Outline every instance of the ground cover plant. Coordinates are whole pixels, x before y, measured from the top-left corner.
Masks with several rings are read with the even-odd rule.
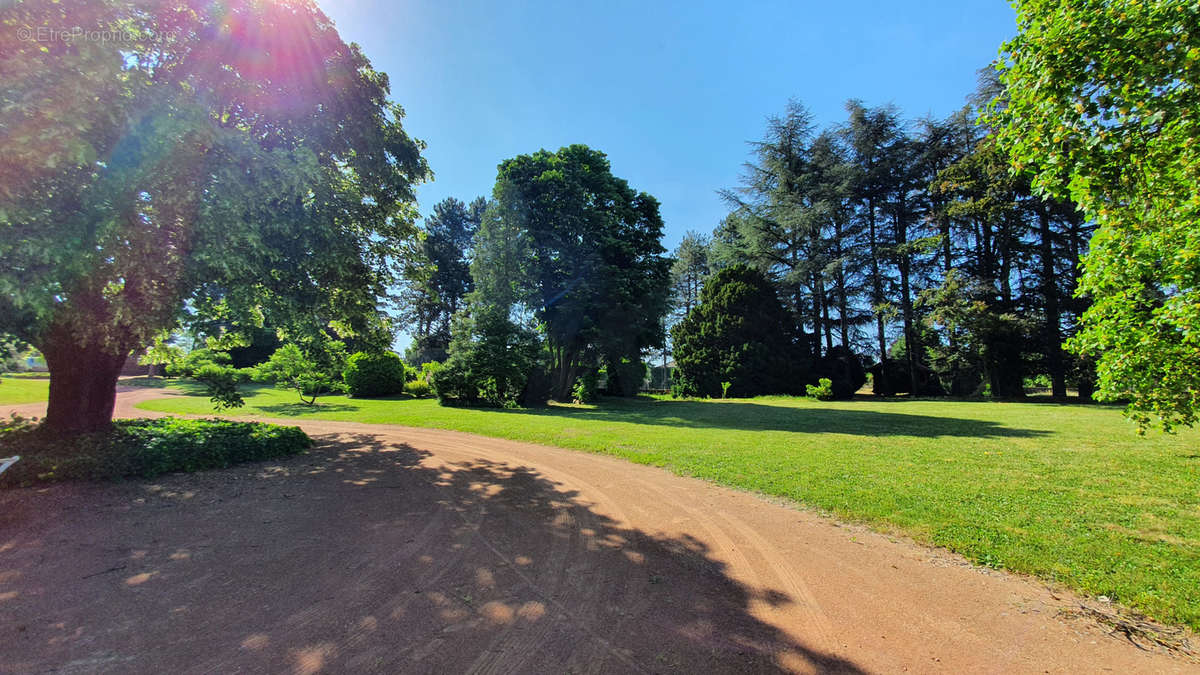
[[[309,437],[298,428],[254,422],[243,422],[213,419],[189,419],[167,418],[115,420],[110,430],[64,438],[32,420],[15,416],[0,424],[0,456],[21,455],[21,460],[0,475],[0,486],[17,486],[74,479],[151,478],[161,474],[180,471],[187,472],[227,467],[238,463],[268,459],[296,454],[312,446]]]
[[[1163,620],[1200,629],[1200,457],[1200,432],[1140,437],[1117,408],[1043,403],[1003,403],[905,399],[838,401],[777,397],[737,400],[605,399],[599,406],[555,405],[541,409],[480,409],[439,407],[434,400],[361,400],[329,396],[316,408],[300,405],[282,391],[248,389],[245,407],[236,414],[383,423],[449,429],[614,455],[727,485],[794,500],[844,520],[864,523],[958,552],[983,565],[1036,575],[1094,595],[1104,595]],[[201,395],[144,402],[144,409],[208,415],[211,406]]]

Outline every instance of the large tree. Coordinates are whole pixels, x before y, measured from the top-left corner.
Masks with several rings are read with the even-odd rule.
[[[746,164],[740,188],[722,193],[740,217],[730,221],[739,227],[743,254],[748,262],[766,273],[775,283],[782,299],[790,307],[796,327],[811,327],[806,349],[819,356],[819,338],[823,327],[822,299],[824,258],[820,240],[822,221],[813,205],[817,198],[816,178],[811,165],[811,149],[815,127],[810,113],[800,102],[792,100],[788,103],[783,114],[768,117],[766,133],[761,141],[752,142],[753,160]]]
[[[626,181],[613,175],[606,155],[583,145],[571,145],[553,153],[545,150],[507,160],[500,165],[494,199],[498,203],[496,212],[523,233],[529,252],[522,299],[543,326],[549,358],[549,396],[566,401],[577,377],[598,364],[608,365],[611,373],[639,360],[647,349],[661,346],[664,338],[661,320],[667,310],[670,262],[661,243],[663,224],[655,197],[634,191]]]
[[[1082,329],[1071,344],[1078,352],[1098,356],[1099,396],[1131,399],[1130,412],[1144,426],[1157,416],[1165,427],[1194,423],[1200,410],[1200,201],[1200,117],[1200,4],[1174,1],[1017,0],[1019,35],[1003,47],[999,68],[1009,96],[995,111],[999,142],[1019,169],[1034,172],[1034,187],[1045,194],[1071,198],[1098,229],[1085,260],[1079,290],[1093,299],[1082,318]]]
[[[542,379],[530,376],[540,370],[541,343],[529,309],[528,263],[531,258],[528,234],[524,229],[525,215],[521,200],[514,197],[494,199],[484,211],[472,244],[470,269],[473,289],[467,296],[465,307],[455,315],[448,357],[443,366],[434,372],[431,383],[440,401],[507,407],[523,403],[538,405],[545,403]],[[503,184],[496,187],[498,195],[510,188]]]
[[[378,325],[377,300],[391,281],[398,244],[413,232],[413,185],[428,174],[418,143],[401,128],[402,109],[388,101],[388,79],[373,69],[357,47],[343,42],[329,19],[307,0],[252,2],[67,0],[12,3],[0,17],[0,128],[6,129],[0,157],[0,329],[40,348],[52,372],[46,425],[61,432],[98,431],[110,423],[118,371],[130,352],[177,322],[185,312],[217,308],[236,323],[319,330],[334,322],[344,334]],[[66,24],[121,40],[20,39],[22,35],[48,36]]]
[[[888,323],[894,312],[891,301],[887,263],[889,256],[884,231],[885,208],[890,191],[891,161],[891,148],[896,142],[899,127],[898,114],[893,108],[870,109],[858,101],[848,101],[849,119],[843,131],[854,170],[852,186],[857,203],[856,217],[861,227],[869,280],[869,303],[875,319],[875,344],[881,365],[885,365],[888,359]]]
[[[701,234],[689,231],[685,235],[676,249],[671,269],[671,298],[674,321],[678,321],[689,312],[699,301],[699,296],[705,280],[711,272],[709,257],[709,238]]]
[[[403,314],[412,332],[413,344],[409,351],[409,359],[415,365],[428,361],[445,361],[451,337],[452,318],[465,304],[465,297],[473,290],[469,259],[473,238],[481,223],[488,201],[481,197],[468,204],[454,198],[448,198],[435,205],[432,213],[425,221],[416,253],[405,272],[405,283],[401,298]]]
[[[883,373],[888,370],[887,327],[891,316],[898,315],[901,321],[905,364],[909,389],[916,392],[924,353],[920,340],[914,302],[927,260],[921,254],[930,246],[921,230],[925,218],[923,192],[928,182],[922,171],[928,143],[912,135],[894,106],[869,108],[855,100],[846,104],[850,119],[843,131],[854,168],[854,191],[858,201],[858,220],[866,238],[865,247],[870,263],[871,304],[876,316],[876,338]]]
[[[865,253],[859,245],[862,231],[861,224],[853,219],[854,207],[853,183],[854,168],[847,159],[847,149],[838,134],[826,130],[818,135],[811,148],[810,170],[813,176],[812,195],[812,211],[820,241],[815,259],[823,266],[813,274],[820,274],[821,288],[828,287],[828,297],[822,298],[822,305],[827,353],[833,350],[834,341],[832,334],[836,325],[839,345],[848,348],[853,343],[854,328],[872,320],[869,310],[855,307],[857,298],[865,292]]]

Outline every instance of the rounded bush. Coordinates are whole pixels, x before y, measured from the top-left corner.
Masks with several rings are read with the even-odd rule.
[[[452,359],[445,363],[443,367],[431,373],[429,381],[435,394],[441,403],[456,401],[471,403],[477,402],[478,396],[478,389],[471,380],[469,372],[463,359]]]
[[[358,352],[348,358],[343,377],[349,393],[353,397],[364,398],[394,395],[403,392],[406,379],[406,368],[401,358],[393,352],[374,353]]]
[[[709,397],[726,396],[738,398],[770,394],[800,394],[811,370],[811,364],[796,346],[798,338],[792,317],[780,301],[774,285],[762,272],[744,265],[734,265],[718,272],[706,281],[700,295],[700,301],[671,331],[676,363],[673,391],[676,395]]]

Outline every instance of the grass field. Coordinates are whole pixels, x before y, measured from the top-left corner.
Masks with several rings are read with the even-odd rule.
[[[12,377],[6,376],[0,379],[0,405],[18,405],[37,402],[46,400],[48,395],[48,378],[44,377],[39,378],[29,377]]]
[[[736,487],[795,500],[847,520],[861,522],[951,549],[985,565],[1041,576],[1093,595],[1106,595],[1163,621],[1200,628],[1200,432],[1139,437],[1118,410],[1109,407],[915,400],[820,403],[806,399],[768,398],[740,401],[607,400],[599,407],[555,406],[547,409],[510,411],[446,408],[431,400],[360,400],[328,396],[314,409],[297,402],[294,392],[254,388],[240,414],[385,423],[449,429],[610,454]],[[189,397],[146,402],[143,408],[178,413],[212,414],[207,398]]]

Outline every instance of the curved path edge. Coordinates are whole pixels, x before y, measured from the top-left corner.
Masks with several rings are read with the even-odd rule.
[[[529,670],[661,672],[680,670],[833,672],[1200,672],[1197,663],[1175,653],[1143,649],[1074,614],[1080,598],[1025,577],[973,567],[958,556],[769,501],[759,496],[603,455],[450,431],[374,424],[238,416],[301,427],[319,442],[312,454],[278,463],[113,487],[65,485],[0,493],[0,626],[7,611],[24,626],[59,615],[88,640],[46,639],[0,659],[0,671],[75,665],[78,670],[150,670],[193,663],[198,670],[290,667],[295,673],[334,669],[502,672]],[[200,536],[232,504],[250,519],[270,511],[262,531],[236,530],[241,542],[272,542],[272,527],[295,527],[295,534],[276,546],[287,551],[285,564],[268,555],[276,579],[305,579],[311,569],[316,594],[295,607],[261,609],[264,626],[213,630],[215,643],[145,662],[107,643],[146,629],[152,615],[122,601],[131,591],[148,592],[174,568],[169,564],[128,576],[157,551],[167,560],[199,561],[205,546],[221,549],[220,534]],[[192,631],[225,617],[215,604],[238,602],[220,568],[210,564],[175,579],[200,594],[182,603],[177,584],[159,604],[180,603],[157,639],[170,640],[173,631]],[[64,558],[73,555],[105,570],[105,554],[113,561],[105,604],[71,613],[54,598],[54,587],[80,570]],[[117,417],[160,415],[134,407],[142,401],[172,395],[162,390],[132,389],[118,394]],[[179,529],[193,528],[169,543],[139,542],[114,559],[104,543],[158,531],[165,542]],[[307,533],[334,538],[341,529],[358,533],[335,546],[342,560],[330,561],[319,543],[296,544]],[[203,506],[174,497],[157,511],[138,510],[148,497],[163,499],[164,492],[207,496]],[[422,616],[399,640],[377,641],[384,613],[398,626]],[[89,500],[107,504],[75,525],[44,514],[87,512]],[[276,511],[255,489],[275,499],[325,507]],[[227,567],[242,564],[253,544],[212,561]],[[401,464],[372,464],[387,452],[408,453]],[[38,414],[35,405],[0,408],[0,413]],[[91,622],[114,620],[125,629],[99,632]],[[327,563],[350,570],[334,577],[319,571]],[[357,627],[331,629],[328,616]],[[72,536],[93,544],[72,549]]]

